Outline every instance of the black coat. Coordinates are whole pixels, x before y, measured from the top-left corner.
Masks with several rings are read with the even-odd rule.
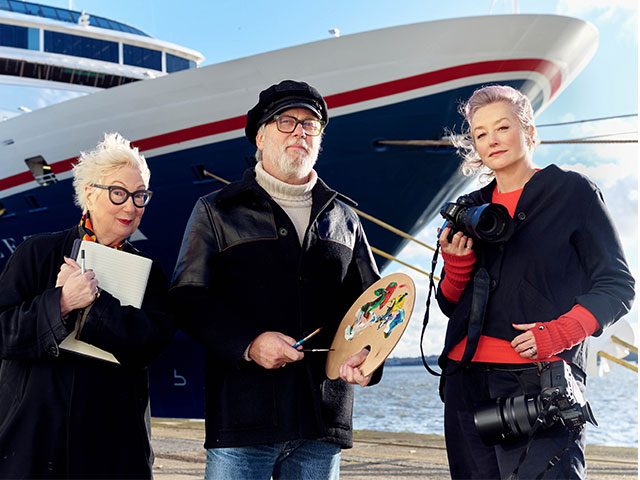
[[[491,278],[491,286],[482,334],[510,341],[522,332],[512,328],[511,323],[531,323],[552,321],[579,303],[595,316],[600,328],[594,335],[600,335],[604,329],[629,311],[634,297],[634,283],[612,220],[607,211],[600,191],[596,185],[578,173],[564,171],[553,164],[535,174],[525,186],[517,205],[514,217],[515,233],[506,243],[494,244],[475,242],[474,249],[477,258],[473,273],[485,266]],[[443,364],[450,349],[467,335],[467,322],[471,305],[472,281],[469,281],[457,305],[449,302],[438,288],[437,297],[441,310],[450,317],[441,362]],[[558,355],[585,371],[587,342],[583,342]],[[469,195],[476,205],[490,203],[495,181]]]
[[[197,201],[186,229],[174,276],[172,291],[183,311],[179,321],[186,333],[206,347],[206,448],[227,447],[269,443],[302,438],[321,438],[346,448],[352,445],[352,420],[353,386],[341,380],[329,381],[324,372],[326,353],[307,354],[303,360],[275,370],[267,370],[242,358],[251,341],[265,331],[277,331],[299,340],[319,327],[324,329],[307,343],[309,348],[329,346],[343,317],[360,294],[380,277],[357,215],[319,179],[313,190],[310,222],[301,247],[295,228],[288,216],[255,181],[255,173],[249,169],[242,180]]]
[[[0,478],[150,478],[152,462],[148,424],[148,377],[146,367],[169,342],[174,330],[172,317],[167,314],[167,282],[159,264],[154,262],[141,309],[120,306],[120,302],[104,290],[94,302],[85,320],[80,339],[113,353],[121,365],[106,362],[62,351],[57,345],[70,333],[62,322],[59,305],[61,289],[54,286],[64,255],[70,255],[74,239],[80,238],[77,226],[63,232],[38,235],[24,241],[10,258],[0,278],[0,433]],[[129,243],[124,251],[139,254]]]

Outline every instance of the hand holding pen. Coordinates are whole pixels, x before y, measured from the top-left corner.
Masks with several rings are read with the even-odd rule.
[[[81,265],[79,265],[73,260],[69,258],[65,258],[65,263],[59,272],[57,282],[61,282],[62,290],[60,300],[61,313],[63,317],[73,310],[84,308],[90,304],[95,300],[98,289],[98,282],[92,270],[86,270],[83,274]]]

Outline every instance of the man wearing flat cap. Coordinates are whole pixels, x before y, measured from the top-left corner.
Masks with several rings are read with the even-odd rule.
[[[379,382],[380,370],[366,378],[358,368],[368,353],[366,349],[347,359],[340,368],[341,379],[330,381],[325,374],[326,353],[301,350],[328,348],[345,313],[362,292],[380,277],[359,219],[343,197],[319,179],[314,169],[328,115],[325,101],[316,89],[303,82],[286,80],[261,92],[258,103],[247,113],[246,136],[257,147],[255,168],[248,169],[241,180],[198,200],[187,225],[173,279],[172,294],[181,311],[183,330],[206,347],[206,478],[237,479],[338,478],[341,448],[352,447],[353,384],[365,385]],[[296,342],[320,328],[319,332],[294,349]]]

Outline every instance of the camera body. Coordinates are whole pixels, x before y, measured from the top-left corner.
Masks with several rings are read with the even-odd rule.
[[[478,406],[474,414],[474,423],[483,442],[487,445],[493,445],[526,436],[533,429],[536,422],[540,421],[546,429],[559,422],[572,432],[579,432],[587,421],[597,426],[597,422],[589,404],[585,400],[568,364],[562,360],[545,364],[540,373],[541,392],[536,396],[521,395],[516,397],[499,398]]]
[[[449,236],[449,242],[457,231],[461,231],[469,237],[491,243],[506,242],[512,235],[515,227],[512,219],[507,209],[503,205],[491,203],[476,206],[467,196],[459,197],[458,202],[447,202],[441,207],[440,214],[446,221],[441,230],[448,226],[452,227]]]

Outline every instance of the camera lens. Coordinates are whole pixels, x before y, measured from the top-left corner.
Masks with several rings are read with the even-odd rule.
[[[489,242],[506,241],[511,236],[513,229],[512,221],[507,209],[503,206],[498,204],[485,204],[478,207],[470,207],[464,210],[460,215],[460,222],[463,226],[463,229],[474,237]]]
[[[494,445],[500,443],[506,439],[524,436],[531,430],[540,411],[539,397],[518,396],[507,398],[498,398],[492,402],[483,404],[478,407],[474,415],[474,423],[481,439],[485,445]]]

